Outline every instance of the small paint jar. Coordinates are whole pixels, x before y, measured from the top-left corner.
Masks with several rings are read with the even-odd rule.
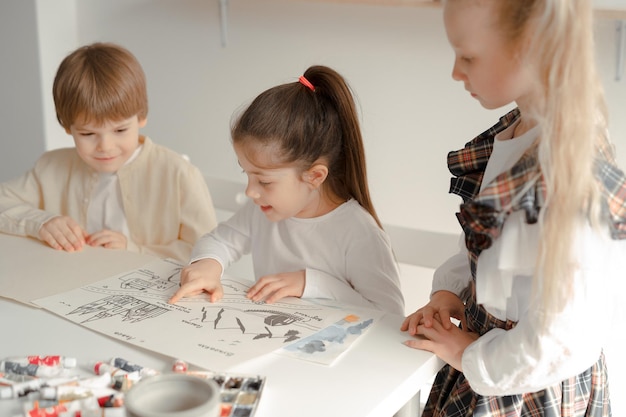
[[[145,378],[131,388],[125,395],[124,402],[127,417],[220,417],[220,395],[219,388],[214,381],[184,374],[172,373],[170,374],[162,374]]]

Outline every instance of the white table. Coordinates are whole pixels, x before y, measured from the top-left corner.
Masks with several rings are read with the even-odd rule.
[[[266,376],[266,384],[255,417],[325,416],[360,417],[391,417],[419,394],[419,388],[430,381],[443,363],[431,353],[408,348],[402,344],[408,335],[398,330],[404,317],[388,315],[378,322],[345,353],[336,364],[331,367],[269,353],[231,369],[239,373]],[[174,358],[140,348],[90,330],[24,302],[66,290],[68,276],[76,280],[76,287],[108,277],[143,265],[153,258],[128,252],[89,248],[79,253],[70,254],[55,251],[34,240],[0,234],[0,296],[0,321],[3,325],[0,340],[0,357],[32,355],[62,355],[76,357],[81,365],[116,356],[123,357],[133,362],[164,371],[169,370]],[[0,402],[0,416],[11,415],[9,402]],[[95,264],[98,272],[93,274]],[[55,282],[65,283],[55,286]]]

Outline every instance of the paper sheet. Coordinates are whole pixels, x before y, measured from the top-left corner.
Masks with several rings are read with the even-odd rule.
[[[257,303],[247,299],[245,293],[251,282],[223,276],[224,297],[220,302],[210,303],[205,295],[184,299],[175,305],[167,304],[168,300],[178,287],[181,264],[171,260],[155,260],[142,267],[63,293],[35,300],[34,303],[73,322],[126,342],[189,362],[197,366],[216,371],[226,371],[231,367],[317,333],[347,316],[350,312],[301,299],[290,297],[273,304]]]

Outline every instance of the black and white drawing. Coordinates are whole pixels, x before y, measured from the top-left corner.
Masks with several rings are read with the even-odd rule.
[[[36,304],[81,325],[130,343],[174,357],[182,357],[199,366],[214,370],[226,370],[230,367],[263,354],[277,350],[316,333],[346,316],[348,312],[297,298],[287,298],[272,304],[253,302],[244,296],[252,282],[223,276],[224,298],[216,303],[211,303],[206,295],[202,295],[186,298],[174,305],[168,304],[168,300],[178,287],[181,265],[171,260],[157,260],[143,267],[68,292],[36,300]]]

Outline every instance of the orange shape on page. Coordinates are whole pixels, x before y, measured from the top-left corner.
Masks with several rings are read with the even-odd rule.
[[[344,316],[344,320],[348,322],[355,322],[359,320],[359,317],[353,314],[351,314],[345,317]]]

